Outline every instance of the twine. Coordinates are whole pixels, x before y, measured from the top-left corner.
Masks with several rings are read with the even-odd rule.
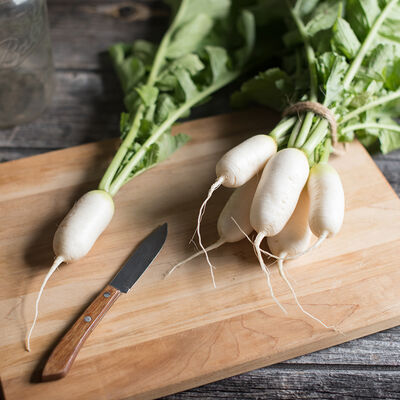
[[[331,133],[332,139],[332,146],[334,149],[338,142],[337,133],[337,123],[334,115],[332,111],[321,103],[310,101],[304,101],[293,104],[285,109],[282,115],[284,117],[288,115],[299,114],[310,111],[319,116],[327,120],[330,126]]]

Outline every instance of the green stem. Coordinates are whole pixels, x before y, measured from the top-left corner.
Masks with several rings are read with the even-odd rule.
[[[341,129],[341,132],[344,133],[351,131],[361,130],[366,129],[381,129],[394,131],[400,133],[400,126],[385,124],[368,122],[366,123],[360,123],[347,126]]]
[[[295,142],[298,134],[300,130],[303,120],[303,116],[300,116],[297,121],[294,127],[289,138],[288,145],[288,147],[294,147]]]
[[[212,93],[235,79],[240,75],[240,71],[228,73],[219,82],[208,87],[208,88],[194,96],[171,114],[151,135],[120,172],[113,182],[109,191],[112,196],[118,191],[129,178],[131,172],[140,161],[152,144],[156,142],[163,133],[178,119],[189,109]]]
[[[322,155],[319,161],[320,165],[322,163],[326,163],[328,162],[331,151],[331,140],[332,139],[328,138],[325,140],[324,147],[322,153]]]
[[[283,136],[290,130],[295,123],[296,121],[296,117],[291,117],[289,118],[285,118],[280,121],[276,126],[269,134],[272,138],[274,138],[277,143],[281,138]]]
[[[110,187],[115,175],[125,156],[137,133],[138,132],[145,107],[142,103],[136,112],[134,120],[130,129],[127,135],[120,145],[117,151],[102,178],[98,187],[100,190],[104,190],[110,193]]]
[[[314,113],[309,111],[306,114],[299,133],[296,139],[295,146],[295,147],[300,148],[305,142],[310,132],[310,130],[312,126],[314,115]]]
[[[315,149],[322,141],[326,136],[328,132],[329,122],[325,119],[320,119],[312,133],[305,143],[302,147],[302,149],[307,155],[311,155]]]
[[[143,114],[145,110],[145,106],[141,104],[136,112],[132,125],[129,131],[107,169],[100,183],[98,188],[111,193],[110,190],[111,186],[119,167],[123,161],[129,148],[138,132]],[[151,86],[155,83],[160,70],[163,64],[170,39],[187,5],[187,0],[183,0],[173,21],[163,38],[157,50],[150,73],[147,80],[146,85]]]
[[[310,85],[310,94],[309,101],[317,101],[318,99],[317,93],[318,87],[318,78],[316,68],[316,59],[314,51],[310,44],[307,32],[302,20],[298,15],[295,9],[291,7],[289,2],[287,0],[288,7],[290,11],[292,17],[296,25],[304,43],[309,73]],[[294,146],[300,148],[305,142],[309,134],[312,124],[314,116],[314,113],[310,112],[307,112],[302,124],[300,131],[297,136]]]
[[[370,46],[375,38],[377,34],[379,29],[386,18],[391,8],[396,4],[398,0],[390,0],[375,21],[352,63],[345,76],[343,81],[343,85],[344,89],[348,89],[350,84],[357,72]]]
[[[307,60],[309,72],[310,82],[310,101],[317,101],[317,97],[318,79],[315,62],[316,59],[314,51],[310,44],[307,32],[305,27],[301,19],[298,15],[296,11],[291,7],[289,1],[287,1],[288,7],[292,17],[296,25],[304,43]]]
[[[362,106],[347,114],[341,118],[339,118],[338,123],[339,125],[344,123],[350,120],[363,112],[378,106],[389,102],[398,98],[400,98],[400,90],[399,90],[373,101]]]

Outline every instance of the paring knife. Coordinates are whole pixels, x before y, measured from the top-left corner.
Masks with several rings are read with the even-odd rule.
[[[166,223],[156,229],[144,239],[110,283],[104,288],[78,319],[67,333],[63,337],[52,352],[42,372],[42,380],[47,381],[56,380],[64,377],[70,369],[80,349],[87,338],[101,320],[105,314],[122,293],[127,293],[132,287],[156,257],[163,246],[167,235],[167,225]]]

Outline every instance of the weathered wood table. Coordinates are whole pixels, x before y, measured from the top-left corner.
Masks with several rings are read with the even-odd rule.
[[[119,41],[130,41],[136,38],[157,39],[161,37],[168,20],[168,9],[159,1],[130,1],[88,0],[81,2],[77,0],[49,0],[49,14],[52,33],[57,86],[52,105],[37,121],[28,125],[0,131],[0,161],[6,161],[57,149],[117,136],[118,132],[119,114],[122,109],[121,93],[107,56],[104,52],[112,44]],[[237,399],[363,399],[400,399],[400,326],[380,333],[266,368],[258,370],[168,397],[168,399],[214,399],[218,398]],[[400,194],[400,151],[385,156],[377,155],[374,159],[397,193]],[[225,90],[210,103],[195,111],[191,118],[228,111],[227,94],[230,90]]]

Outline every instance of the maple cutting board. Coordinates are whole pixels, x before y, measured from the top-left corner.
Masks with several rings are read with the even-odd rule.
[[[221,154],[251,134],[268,131],[276,121],[276,115],[264,110],[244,112],[199,120],[176,126],[175,131],[191,134],[192,141],[166,162],[136,178],[116,195],[116,216],[87,257],[78,262],[62,266],[50,279],[41,301],[39,320],[33,336],[31,353],[25,352],[23,341],[33,317],[33,308],[38,289],[52,260],[52,236],[58,223],[77,198],[87,190],[95,187],[117,145],[117,141],[95,143],[10,162],[0,165],[0,315],[0,376],[6,400],[37,399],[150,399],[189,388],[330,346],[400,324],[400,201],[365,150],[357,143],[352,144],[347,154],[332,161],[342,177],[346,195],[346,211],[343,229],[338,236],[325,242],[320,248],[300,259],[286,263],[288,274],[294,285],[300,301],[307,310],[340,330],[342,334],[324,328],[300,312],[295,305],[289,290],[272,266],[272,280],[276,294],[290,313],[285,316],[271,299],[262,273],[248,241],[227,245],[209,254],[216,266],[217,289],[213,289],[208,268],[202,256],[180,269],[167,279],[162,278],[172,265],[193,253],[195,249],[188,243],[194,229],[198,208],[215,176],[214,167]],[[169,223],[169,237],[160,255],[129,294],[121,296],[85,344],[68,376],[57,382],[37,383],[37,374],[50,348],[97,293],[113,276],[138,242],[164,220]],[[215,222],[231,190],[219,189],[209,204],[202,227],[204,243],[210,244],[217,238]]]

